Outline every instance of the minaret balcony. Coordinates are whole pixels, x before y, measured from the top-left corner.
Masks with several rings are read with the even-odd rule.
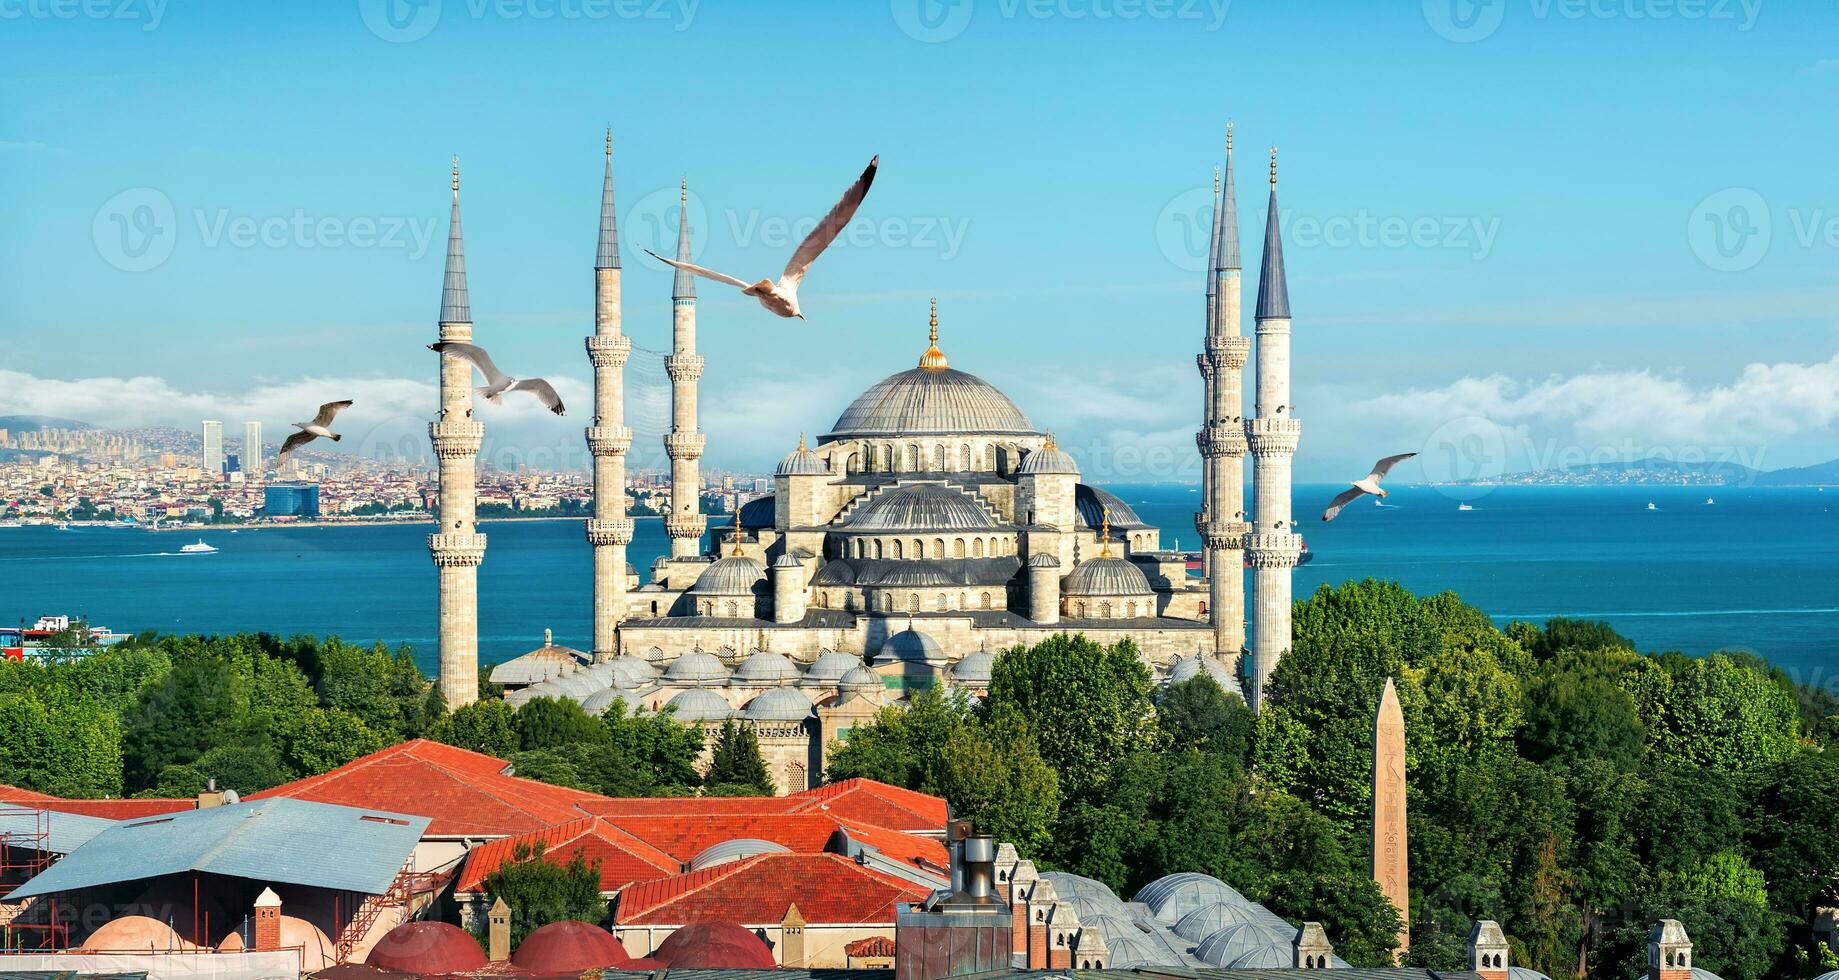
[[[594,335],[586,338],[585,346],[593,366],[618,368],[624,365],[629,357],[631,348],[631,339],[622,335]]]
[[[1196,528],[1202,537],[1206,548],[1215,550],[1222,549],[1236,550],[1242,548],[1244,539],[1252,531],[1252,525],[1243,521],[1213,521],[1197,516]]]
[[[666,372],[673,383],[698,381],[702,375],[705,362],[701,356],[691,353],[669,355],[665,359]]]
[[[586,534],[588,542],[594,546],[623,546],[631,543],[634,533],[634,524],[630,519],[619,518],[617,519],[591,519],[586,522]]]
[[[1203,457],[1230,457],[1243,456],[1248,450],[1248,441],[1243,427],[1225,422],[1216,422],[1200,430],[1196,436],[1198,450]]]
[[[706,435],[699,432],[673,432],[665,435],[664,440],[667,456],[673,460],[680,459],[694,460],[702,456],[706,441]]]
[[[475,567],[481,564],[488,540],[484,534],[452,532],[430,534],[428,540],[434,563],[442,567]]]
[[[1233,336],[1207,336],[1206,341],[1207,355],[1213,358],[1220,368],[1230,371],[1241,370],[1248,361],[1251,349],[1251,338],[1243,336]]]
[[[434,421],[429,426],[429,435],[437,456],[444,459],[451,459],[477,454],[482,443],[484,432],[484,424],[472,419]]]
[[[1247,559],[1254,568],[1289,568],[1298,564],[1303,548],[1303,540],[1300,535],[1284,532],[1256,532],[1246,534],[1243,541]]]
[[[1299,442],[1302,423],[1298,419],[1282,417],[1272,418],[1256,418],[1245,420],[1245,432],[1250,450],[1255,455],[1293,455]]]
[[[1212,360],[1207,353],[1196,354],[1196,362],[1200,373],[1204,380],[1211,382],[1214,377],[1214,369]]]
[[[629,450],[632,436],[631,429],[625,426],[592,426],[584,430],[592,456],[624,455]]]
[[[707,528],[707,516],[696,512],[695,514],[678,514],[666,515],[664,523],[669,538],[679,538],[700,537]]]

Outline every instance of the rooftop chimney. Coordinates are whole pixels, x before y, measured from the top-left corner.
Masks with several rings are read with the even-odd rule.
[[[970,821],[954,820],[946,825],[951,861],[950,884],[932,895],[923,905],[898,904],[896,919],[896,980],[935,980],[1008,969],[1013,961],[1012,920],[1009,906],[998,896],[995,883],[997,847],[992,837],[972,835]]]
[[[277,894],[270,888],[265,888],[254,902],[253,950],[258,951],[273,951],[281,948],[280,925],[281,911],[281,902]]]
[[[1328,969],[1332,964],[1333,949],[1321,924],[1317,922],[1305,922],[1296,935],[1293,941],[1294,958],[1293,967],[1297,969]]]
[[[1678,920],[1664,919],[1653,926],[1649,934],[1647,980],[1691,980],[1691,964],[1692,944],[1684,926]]]
[[[1467,958],[1469,971],[1477,974],[1485,980],[1507,980],[1510,966],[1510,952],[1506,937],[1497,922],[1490,920],[1480,920],[1473,924],[1467,942]]]
[[[488,911],[488,955],[491,962],[498,963],[508,961],[510,954],[510,909],[502,897],[498,897]]]

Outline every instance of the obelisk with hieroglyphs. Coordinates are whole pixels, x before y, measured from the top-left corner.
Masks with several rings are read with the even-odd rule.
[[[1401,927],[1396,955],[1401,961],[1409,942],[1409,894],[1404,720],[1393,680],[1388,678],[1382,693],[1375,719],[1372,842],[1372,874],[1381,891],[1399,911]]]

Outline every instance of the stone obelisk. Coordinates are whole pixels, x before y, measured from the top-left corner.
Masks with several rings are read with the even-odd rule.
[[[1381,891],[1398,910],[1402,924],[1398,939],[1397,957],[1402,959],[1409,942],[1409,892],[1407,834],[1407,792],[1405,772],[1405,733],[1403,716],[1393,680],[1388,677],[1379,703],[1375,719],[1372,838],[1372,874]]]
[[[595,272],[595,333],[585,341],[595,378],[595,416],[586,436],[594,465],[593,518],[586,523],[586,533],[593,552],[593,653],[596,661],[605,661],[617,656],[617,628],[625,617],[627,598],[627,548],[635,531],[626,509],[626,455],[631,443],[631,430],[623,423],[623,368],[629,356],[632,342],[621,333],[621,281],[611,161],[612,137],[610,128],[606,137],[606,158]]]
[[[449,709],[456,709],[477,700],[477,572],[486,547],[486,536],[477,532],[475,522],[476,461],[483,437],[483,425],[474,418],[473,365],[463,360],[438,356],[441,414],[429,427],[430,438],[439,463],[438,527],[428,540],[438,577],[439,684]],[[453,168],[450,234],[438,328],[441,341],[471,343],[473,336],[461,226],[457,158]]]

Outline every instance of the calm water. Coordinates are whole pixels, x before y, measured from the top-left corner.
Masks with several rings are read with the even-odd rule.
[[[1385,508],[1359,502],[1328,526],[1313,518],[1338,487],[1305,486],[1296,494],[1301,529],[1317,558],[1296,573],[1299,598],[1320,585],[1369,576],[1392,578],[1420,594],[1452,589],[1499,620],[1567,615],[1607,619],[1644,648],[1699,652],[1736,647],[1755,650],[1808,682],[1830,684],[1839,670],[1839,514],[1839,490],[1694,488],[1499,488],[1469,499],[1474,510],[1458,511],[1458,500],[1433,488],[1397,488]],[[154,534],[131,530],[0,528],[0,623],[68,612],[120,631],[334,633],[353,641],[409,642],[428,667],[434,654],[434,575],[422,526],[276,529]],[[499,660],[537,646],[546,626],[568,646],[591,647],[589,551],[579,522],[490,523],[490,548],[480,574],[481,651],[485,661]],[[1191,514],[1199,495],[1180,485],[1112,487],[1164,533],[1164,545],[1196,546]],[[641,572],[667,547],[660,521],[641,519],[630,556]],[[178,547],[200,538],[220,549],[215,555],[178,556]]]

